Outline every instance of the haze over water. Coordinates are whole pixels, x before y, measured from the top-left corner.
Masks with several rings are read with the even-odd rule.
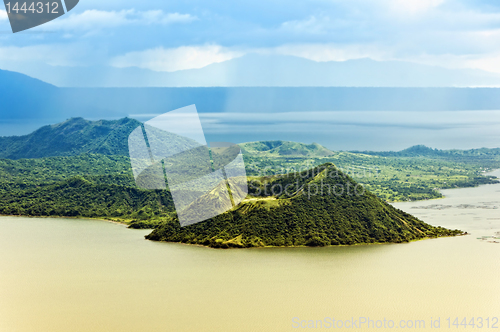
[[[296,331],[294,320],[323,320],[327,317],[343,320],[365,317],[375,320],[425,320],[426,330],[430,330],[430,320],[441,319],[441,330],[447,330],[446,318],[498,317],[500,312],[500,264],[500,245],[476,239],[500,231],[498,212],[500,205],[500,184],[444,191],[447,199],[394,204],[399,208],[411,213],[432,224],[469,231],[472,235],[453,238],[434,239],[402,244],[317,248],[277,248],[234,250],[219,250],[177,244],[149,242],[142,237],[149,231],[130,230],[120,225],[99,221],[67,219],[37,219],[0,217],[0,331],[274,331]]]

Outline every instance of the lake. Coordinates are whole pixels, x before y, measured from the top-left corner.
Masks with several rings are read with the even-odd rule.
[[[418,330],[435,330],[439,319],[441,330],[447,330],[447,318],[479,322],[480,317],[486,330],[486,318],[491,325],[500,314],[500,244],[478,239],[500,231],[500,185],[488,185],[476,188],[445,190],[446,199],[418,202],[398,203],[394,205],[434,225],[461,229],[470,232],[468,236],[427,240],[402,244],[368,245],[320,248],[278,248],[219,250],[193,246],[145,241],[144,237],[149,231],[128,229],[121,225],[94,220],[0,217],[0,331],[228,331],[286,331],[307,330],[306,326],[328,329],[334,318],[336,324],[360,324],[360,316],[373,321],[371,328],[352,328],[344,330],[373,330],[375,325],[383,322],[416,326],[420,319],[426,325]]]

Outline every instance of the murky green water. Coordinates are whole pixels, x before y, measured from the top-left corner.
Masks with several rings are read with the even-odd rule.
[[[441,200],[395,204],[400,208],[416,215],[433,224],[462,229],[471,232],[470,236],[429,240],[397,245],[372,245],[348,247],[232,250],[219,250],[174,244],[154,243],[142,239],[147,231],[129,230],[122,226],[101,221],[0,217],[0,331],[237,331],[293,331],[306,329],[294,328],[304,320],[324,320],[327,316],[344,321],[352,318],[368,317],[372,320],[394,320],[396,325],[402,320],[423,320],[430,331],[430,319],[441,318],[441,330],[446,330],[447,318],[500,317],[500,244],[479,240],[478,236],[491,235],[500,230],[500,184],[475,188],[444,191],[449,197]]]

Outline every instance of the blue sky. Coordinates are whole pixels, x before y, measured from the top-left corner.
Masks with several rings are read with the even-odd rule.
[[[228,2],[208,0],[169,1],[81,0],[79,5],[70,13],[48,24],[17,34],[11,34],[3,5],[0,10],[0,68],[8,70],[11,66],[46,64],[57,66],[81,66],[100,65],[118,67],[137,67],[160,71],[172,71],[201,67],[251,53],[293,55],[317,61],[339,61],[367,57],[377,60],[399,60],[457,68],[476,68],[500,73],[500,5],[499,1],[469,0],[352,0],[347,1],[329,0],[302,1],[262,0]]]
[[[160,1],[100,0],[81,0],[79,5],[68,14],[45,25],[17,34],[11,33],[4,7],[0,5],[0,69],[16,69],[35,66],[49,71],[51,66],[109,66],[121,68],[136,67],[158,71],[173,71],[201,67],[252,53],[296,56],[316,61],[340,61],[367,57],[376,60],[398,60],[456,68],[476,68],[500,73],[500,2],[480,0],[325,0],[305,1],[261,0],[225,2],[209,0]],[[375,122],[378,117],[385,123],[374,127],[367,127],[358,113],[340,118],[338,113],[326,122],[323,114],[304,113],[304,118],[291,114],[285,123],[274,122],[258,126],[237,126],[233,123],[227,124],[218,117],[204,118],[208,135],[221,135],[218,140],[243,141],[266,139],[284,139],[308,142],[316,141],[335,149],[399,149],[422,143],[438,148],[498,146],[498,114],[455,114],[442,113],[438,119],[444,124],[451,123],[448,127],[425,127],[417,121],[422,118],[432,124],[436,123],[436,115],[406,115],[399,119],[403,124],[390,122],[398,118],[393,114],[375,114],[366,121]],[[9,124],[0,130],[0,135],[12,132],[21,133],[20,129]],[[417,123],[419,127],[411,131],[403,123]],[[297,123],[304,131],[297,133]],[[245,122],[252,120],[238,115]],[[311,124],[303,119],[318,121]],[[38,121],[30,130],[39,126]]]

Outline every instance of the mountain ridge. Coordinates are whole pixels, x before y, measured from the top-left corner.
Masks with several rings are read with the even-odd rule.
[[[67,156],[76,155],[84,153],[92,153],[108,155],[128,155],[128,137],[133,130],[138,127],[141,123],[136,120],[125,118],[117,120],[105,120],[91,121],[80,118],[71,118],[63,122],[52,125],[44,126],[28,135],[20,136],[0,137],[0,158],[9,159],[36,158],[58,156]]]
[[[474,149],[462,150],[456,149],[444,150],[433,148],[428,147],[424,145],[415,145],[400,151],[350,151],[353,153],[357,153],[380,156],[387,157],[406,157],[429,156],[439,157],[440,156],[461,156],[470,157],[487,155],[496,154],[500,154],[500,148],[478,148]]]
[[[335,153],[317,143],[308,144],[286,141],[279,140],[277,141],[262,141],[250,142],[239,144],[243,153],[251,154],[255,156],[264,155],[268,156],[272,155],[279,156],[298,156],[302,157],[307,156],[321,157],[333,155]]]
[[[92,121],[77,117],[56,124],[44,126],[27,135],[0,137],[0,158],[8,159],[37,158],[60,156],[73,156],[86,153],[129,156],[128,139],[131,132],[141,124],[138,120],[127,118],[115,120],[102,120]],[[262,141],[258,142],[242,143],[241,147],[244,154],[259,156],[297,156],[302,157],[307,156],[316,157],[333,155],[335,153],[316,143],[308,144],[284,141]],[[267,150],[262,150],[264,146],[273,146]]]
[[[477,69],[450,69],[438,66],[395,60],[379,61],[368,58],[353,59],[342,61],[329,61],[319,62],[300,57],[288,55],[270,55],[251,53],[222,62],[211,64],[201,68],[166,72],[156,71],[134,67],[119,68],[113,67],[51,67],[15,68],[29,75],[62,87],[237,87],[249,87],[254,86],[265,87],[318,86],[355,87],[439,87],[462,86],[500,86],[500,75]],[[75,77],[79,78],[76,82]]]
[[[469,110],[500,110],[500,95],[496,88],[392,88],[370,87],[208,87],[118,88],[59,88],[22,74],[5,71],[0,71],[0,95],[2,95],[2,107],[0,107],[0,136],[26,134],[40,125],[63,121],[71,117],[81,117],[94,119],[107,118],[137,117],[141,120],[147,118],[148,114],[160,114],[189,105],[195,104],[200,114],[205,113],[260,113],[262,117],[269,113],[299,112],[305,114],[309,112],[356,111],[442,111]],[[258,137],[253,136],[242,139],[246,141],[254,140]],[[231,139],[224,137],[216,140],[226,141]],[[238,119],[233,120],[238,123]]]
[[[43,126],[27,135],[17,136],[0,136],[0,158],[6,159],[39,158],[57,156],[73,156],[86,153],[129,156],[128,137],[132,131],[142,123],[126,117],[116,120],[89,120],[79,117],[75,117],[59,123]],[[323,157],[334,156],[334,152],[319,144],[315,143],[310,144],[280,140],[267,140],[263,141],[248,142],[239,144],[243,153],[249,156],[262,157]],[[495,149],[483,148],[464,150],[442,150],[430,148],[424,145],[416,145],[400,151],[349,151],[354,153],[390,157],[437,156],[467,156],[471,157],[485,155],[500,154],[500,148]]]

